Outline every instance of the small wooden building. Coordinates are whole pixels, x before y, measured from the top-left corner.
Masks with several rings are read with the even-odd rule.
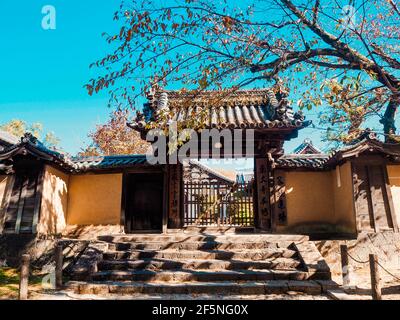
[[[288,104],[284,93],[270,90],[245,90],[224,96],[210,91],[197,94],[160,90],[151,93],[143,111],[129,126],[145,135],[149,128],[161,127],[173,119],[182,128],[192,119],[200,119],[198,130],[206,128],[242,129],[244,137],[247,130],[253,130],[255,180],[243,184],[230,182],[209,171],[212,183],[201,185],[202,189],[219,191],[202,199],[195,212],[188,209],[192,204],[188,199],[188,186],[185,182],[184,167],[180,164],[149,164],[145,155],[137,155],[72,158],[45,147],[31,135],[25,135],[18,143],[4,144],[0,154],[0,233],[34,233],[48,235],[63,233],[67,226],[112,225],[126,233],[155,231],[162,232],[181,230],[187,227],[244,228],[266,233],[319,234],[330,238],[339,235],[355,236],[359,232],[372,232],[389,229],[397,232],[400,219],[400,145],[383,143],[370,134],[348,146],[326,155],[307,145],[296,154],[283,154],[284,141],[295,137],[300,129],[308,125],[301,113],[294,113]],[[234,156],[243,156],[245,152],[236,150]],[[194,159],[201,154],[191,154]],[[189,175],[193,188],[194,179]]]

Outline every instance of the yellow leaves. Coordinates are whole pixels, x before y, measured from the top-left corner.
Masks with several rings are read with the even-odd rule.
[[[339,92],[343,90],[343,87],[336,81],[331,81],[329,84],[329,86],[332,92],[337,95],[338,93],[339,95]]]
[[[207,77],[205,76],[203,77],[202,78],[198,80],[198,83],[201,89],[203,89],[207,88],[208,84]]]
[[[364,114],[365,112],[365,108],[362,106],[360,106],[355,109],[356,113],[360,114]]]
[[[301,109],[303,108],[304,104],[303,100],[301,99],[300,98],[297,102],[297,106]]]
[[[341,18],[337,20],[337,24],[335,26],[336,31],[337,30],[342,27],[343,22],[343,18],[342,20]]]
[[[371,79],[376,80],[378,78],[378,74],[371,70],[365,70],[370,77]]]

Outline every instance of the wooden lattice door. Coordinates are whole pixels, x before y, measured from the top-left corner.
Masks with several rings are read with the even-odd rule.
[[[386,166],[381,164],[353,163],[353,170],[355,198],[355,203],[357,226],[358,231],[377,231],[387,229],[393,229],[395,221],[393,221],[393,208],[390,190],[387,177]]]
[[[40,193],[41,175],[42,171],[41,168],[31,168],[31,170],[17,171],[13,178],[13,182],[10,190],[8,196],[5,212],[3,230],[6,233],[35,233],[39,215],[41,192]]]

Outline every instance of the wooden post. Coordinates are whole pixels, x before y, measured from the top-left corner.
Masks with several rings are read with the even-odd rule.
[[[63,246],[61,243],[57,243],[55,251],[55,260],[56,268],[55,266],[56,285],[56,289],[60,289],[62,287],[63,283],[62,275],[63,269]]]
[[[350,272],[349,267],[350,269],[348,255],[348,250],[347,245],[340,245],[341,259],[342,270],[343,286],[347,287],[350,286]]]
[[[21,265],[20,275],[19,296],[19,300],[26,300],[28,299],[28,295],[29,275],[29,271],[30,257],[28,254],[24,254],[23,256],[22,254]]]
[[[375,254],[370,254],[369,257],[370,268],[371,276],[371,284],[372,296],[373,300],[382,300],[381,290],[380,279],[378,261],[378,256]]]

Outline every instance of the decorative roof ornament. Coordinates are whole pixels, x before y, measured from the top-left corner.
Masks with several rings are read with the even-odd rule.
[[[149,88],[146,92],[146,96],[148,100],[148,104],[153,108],[154,108],[157,100],[157,94],[160,90],[161,89],[159,85],[159,78],[156,76],[155,76],[151,83]]]
[[[291,106],[288,99],[289,93],[289,88],[285,86],[282,80],[278,77],[277,76],[276,81],[274,88],[276,92],[275,94],[279,102],[277,107],[276,110],[276,119],[282,121],[291,121],[295,119],[295,114],[292,107]]]
[[[159,96],[158,98],[157,105],[157,112],[159,113],[164,112],[169,110],[168,101],[168,95],[166,92],[162,92]]]
[[[267,107],[267,111],[268,115],[271,119],[275,119],[276,115],[276,112],[279,107],[279,103],[273,90],[271,89],[270,88],[267,92],[268,100],[269,98],[269,103]]]
[[[38,139],[31,133],[30,132],[26,132],[22,138],[21,136],[21,142],[24,143],[31,143],[35,145],[38,143]]]
[[[365,128],[367,129],[363,130],[357,138],[346,144],[346,145],[350,145],[349,146],[357,144],[364,140],[378,140],[376,133],[371,130],[370,128]]]

